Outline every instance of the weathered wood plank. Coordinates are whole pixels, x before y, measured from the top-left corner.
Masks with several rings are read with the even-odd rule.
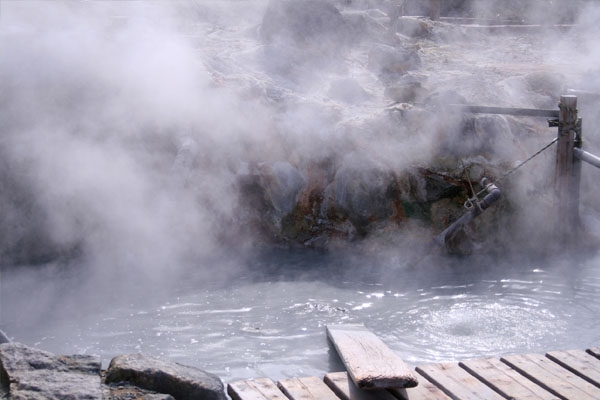
[[[418,386],[412,388],[404,389],[389,389],[389,392],[398,398],[402,400],[450,400],[450,397],[449,397],[435,385],[425,379],[421,379]]]
[[[555,351],[547,353],[546,356],[553,361],[594,385],[600,388],[600,360],[597,358],[581,350],[570,350],[566,351]]]
[[[325,384],[342,400],[398,400],[394,396],[387,391],[383,389],[369,390],[369,391],[358,389],[350,378],[347,372],[326,373],[324,380]]]
[[[498,400],[504,398],[455,363],[442,363],[440,364],[429,364],[416,367],[416,371],[422,375],[438,387],[452,399],[469,400]]]
[[[288,400],[285,395],[281,392],[272,380],[267,378],[262,378],[260,379],[239,381],[228,384],[228,395],[234,400]]]
[[[512,368],[559,397],[568,399],[589,400],[600,398],[600,389],[589,383],[542,355],[534,354],[528,354],[524,355],[517,355],[502,357],[501,361],[507,364]]]
[[[595,357],[600,359],[600,347],[596,347],[598,348],[591,348],[586,350],[587,353],[591,355],[595,356]]]
[[[291,400],[340,400],[331,389],[320,379],[316,377],[303,377],[301,378],[293,378],[280,380],[277,385],[285,395]]]
[[[418,382],[417,378],[409,366],[402,361],[393,351],[374,334],[363,325],[329,325],[327,329],[328,336],[339,354],[351,378],[360,389],[405,388],[417,386]]]
[[[509,366],[497,359],[479,359],[475,360],[467,360],[459,363],[459,365],[472,375],[506,398],[523,399],[534,399],[555,400],[557,397],[540,386],[529,380],[515,370],[510,368]]]

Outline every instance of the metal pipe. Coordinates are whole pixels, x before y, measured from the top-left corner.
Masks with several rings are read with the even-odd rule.
[[[458,104],[450,104],[449,107],[460,108],[464,112],[494,114],[500,114],[522,116],[545,117],[558,118],[559,114],[559,110],[549,109],[534,109],[522,108],[500,107],[480,106],[476,105]]]
[[[501,198],[501,190],[494,184],[489,182],[487,178],[483,178],[481,184],[488,193],[481,201],[476,204],[464,214],[438,235],[434,239],[435,243],[442,245],[446,244],[446,239],[459,229],[472,221],[493,204]]]
[[[0,331],[0,344],[6,343],[10,343],[12,342],[5,333],[1,330]]]
[[[579,148],[573,148],[573,153],[577,158],[590,164],[596,167],[600,168],[600,157],[598,157],[594,155]]]

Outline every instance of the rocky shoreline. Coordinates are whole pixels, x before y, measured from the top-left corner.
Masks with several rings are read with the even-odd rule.
[[[227,400],[223,383],[217,376],[195,368],[138,354],[120,355],[113,358],[107,370],[101,370],[101,358],[90,355],[57,355],[18,343],[2,343],[0,347],[0,397],[13,400],[58,399],[89,400],[127,400],[134,399],[157,400],[193,400],[197,399],[216,400]]]

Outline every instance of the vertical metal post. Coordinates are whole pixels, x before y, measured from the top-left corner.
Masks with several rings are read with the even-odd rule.
[[[573,149],[577,143],[581,147],[581,125],[578,118],[577,105],[577,96],[565,95],[560,97],[559,110],[559,119],[557,151],[555,174],[555,192],[557,220],[556,232],[560,235],[561,242],[568,243],[577,232],[579,225],[579,175],[581,168],[581,162],[574,163]]]
[[[441,0],[429,0],[429,15],[430,19],[434,21],[438,21],[440,18],[440,16]]]

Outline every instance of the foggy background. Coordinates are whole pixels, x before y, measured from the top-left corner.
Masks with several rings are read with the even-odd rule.
[[[384,82],[363,67],[370,61],[360,54],[374,43],[345,30],[305,43],[300,50],[285,37],[270,36],[263,22],[269,1],[20,1],[0,0],[0,262],[6,266],[20,263],[27,279],[40,273],[29,265],[53,263],[47,273],[50,277],[69,268],[85,270],[87,296],[115,292],[117,287],[135,293],[159,286],[164,288],[190,274],[200,281],[225,280],[229,274],[239,273],[257,238],[256,232],[244,228],[249,206],[239,192],[238,177],[257,166],[285,161],[299,167],[334,159],[359,169],[374,163],[398,170],[432,162],[440,148],[439,125],[458,125],[461,120],[416,117],[400,127],[382,114],[392,101],[384,95]],[[442,36],[413,45],[420,54],[430,87],[456,91],[456,96],[474,104],[555,109],[558,97],[570,87],[590,92],[579,100],[587,151],[598,152],[596,133],[600,49],[597,45],[599,6],[596,2],[576,2],[580,10],[555,19],[558,3],[547,1],[514,2],[500,10],[496,2],[481,2],[469,8],[475,17],[515,19],[518,14],[535,23],[574,23],[578,26],[563,34],[553,29],[541,40],[545,48],[507,43],[499,50],[481,49],[504,41],[484,39],[470,51],[468,47],[479,40],[479,31],[457,32],[456,59]],[[553,92],[539,93],[529,80],[517,78],[497,82],[495,76],[477,75],[488,68],[515,68],[515,76],[521,76],[520,63],[548,65],[547,72],[560,77],[554,86],[544,74],[541,86],[555,88]],[[520,175],[513,189],[516,197],[531,200],[530,187],[547,186],[552,174],[554,154],[552,148],[534,169]],[[513,220],[517,238],[527,237],[547,220],[544,209],[528,206],[513,211],[520,217]],[[519,155],[500,145],[497,150],[509,162],[521,160],[555,137],[555,129],[544,130],[544,120],[525,123],[549,134],[530,142],[526,136]],[[594,168],[584,166],[583,211],[592,221],[597,211]],[[382,5],[367,28],[360,32],[372,38],[381,34],[388,10]],[[473,68],[472,75],[444,74],[444,68],[460,62]],[[47,287],[37,294],[50,301],[66,287]],[[339,7],[350,6],[352,1],[336,1]]]

